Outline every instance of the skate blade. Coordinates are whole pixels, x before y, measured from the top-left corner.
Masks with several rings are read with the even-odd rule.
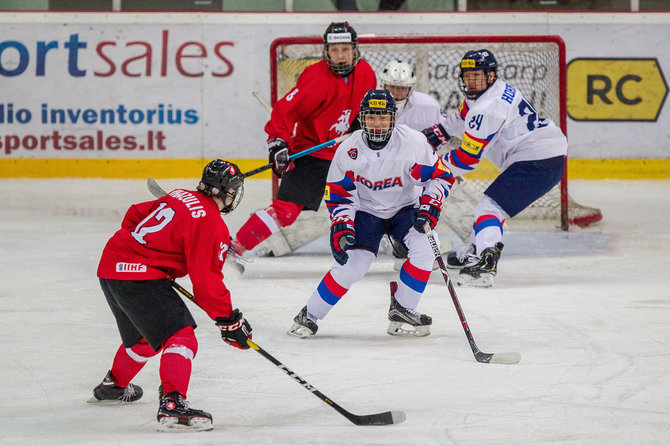
[[[179,417],[162,417],[159,422],[159,426],[155,429],[160,432],[183,432],[206,431],[213,430],[213,424],[211,420],[203,417],[194,417],[190,419],[188,425],[179,423]]]
[[[387,329],[387,332],[389,335],[401,337],[424,337],[430,335],[430,326],[426,325],[422,326],[413,326],[409,324],[401,322],[391,321]]]
[[[463,287],[467,287],[488,288],[493,286],[493,279],[494,275],[487,273],[482,273],[478,279],[466,274],[460,274],[456,284]]]
[[[287,331],[287,334],[297,337],[301,338],[305,338],[314,335],[314,334],[310,329],[306,327],[296,323]]]

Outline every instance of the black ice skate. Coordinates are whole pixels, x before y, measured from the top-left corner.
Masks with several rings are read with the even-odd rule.
[[[171,392],[162,396],[162,385],[159,389],[160,403],[157,415],[157,419],[159,423],[158,431],[200,431],[213,429],[212,415],[204,411],[190,408],[188,402],[182,395],[177,392]]]
[[[403,307],[396,301],[395,296],[398,287],[397,282],[390,282],[391,296],[391,302],[388,315],[390,322],[387,331],[388,334],[395,336],[411,336],[422,337],[430,334],[430,326],[432,323],[432,317],[418,312],[414,310]]]
[[[137,401],[143,396],[143,391],[141,387],[131,383],[124,387],[117,386],[114,382],[110,371],[108,371],[101,384],[93,389],[93,396],[87,401],[93,403],[98,403],[102,402],[109,403],[121,403]]]
[[[286,332],[290,335],[298,337],[303,338],[314,335],[318,330],[318,326],[314,320],[310,319],[307,313],[307,306],[305,306],[298,314],[294,319],[294,325]]]
[[[497,272],[497,264],[500,257],[504,245],[498,241],[495,246],[484,249],[481,256],[472,255],[468,256],[468,263],[460,270],[460,274],[457,282],[459,286],[482,287],[491,287],[493,284],[493,278]]]
[[[450,269],[459,269],[464,267],[468,263],[467,260],[469,256],[474,255],[475,251],[475,246],[472,244],[467,244],[460,247],[456,250],[453,250],[446,253],[446,267]]]

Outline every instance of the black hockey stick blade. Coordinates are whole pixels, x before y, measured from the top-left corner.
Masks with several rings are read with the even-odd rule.
[[[149,190],[155,198],[160,198],[166,195],[168,193],[151,177],[150,176],[147,180],[147,185]]]

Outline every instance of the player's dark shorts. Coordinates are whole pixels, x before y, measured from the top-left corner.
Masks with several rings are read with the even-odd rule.
[[[351,249],[365,249],[377,255],[382,237],[387,233],[392,240],[392,242],[404,246],[403,239],[413,224],[413,218],[417,211],[412,205],[399,210],[393,217],[387,219],[383,219],[363,211],[357,211],[354,222],[356,242]]]
[[[511,165],[494,180],[484,193],[493,200],[512,218],[553,188],[562,179],[565,163],[565,156],[558,156],[541,160],[516,162]]]
[[[177,331],[188,326],[197,326],[190,312],[182,300],[166,279],[135,281],[118,280],[101,278],[100,282],[102,290],[113,313],[122,339],[123,345],[128,348],[136,344],[144,337],[154,351],[160,350],[164,342]]]
[[[323,199],[327,176],[331,161],[310,156],[305,156],[294,161],[295,168],[283,174],[279,187],[277,198],[279,200],[303,205],[305,209],[310,210],[317,211]]]

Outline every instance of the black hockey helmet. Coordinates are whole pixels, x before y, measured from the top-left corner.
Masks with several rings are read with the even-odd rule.
[[[358,62],[360,58],[360,53],[358,49],[357,34],[353,27],[347,22],[331,22],[323,36],[323,57],[331,71],[336,74],[342,76],[346,76],[353,72],[355,66]],[[328,49],[330,44],[351,44],[354,54],[352,64],[337,64],[332,61],[328,53]]]
[[[486,49],[467,51],[460,63],[459,86],[466,98],[474,100],[483,94],[495,81],[497,77],[498,64],[492,52]],[[463,78],[463,72],[472,71],[475,70],[483,70],[487,76],[487,89],[471,92],[468,91]],[[488,76],[490,72],[494,73],[493,79],[489,81]]]
[[[238,167],[233,163],[219,159],[217,159],[208,163],[204,169],[201,179],[197,188],[197,190],[211,196],[219,197],[224,202],[224,206],[220,213],[226,214],[235,209],[243,197],[244,191],[244,176]],[[226,204],[229,198],[233,200],[230,203]]]
[[[359,120],[370,147],[375,150],[385,147],[390,137],[395,125],[395,120],[397,109],[395,102],[392,95],[388,90],[380,90],[370,89],[365,95],[361,103],[359,115]],[[390,115],[390,121],[387,129],[369,128],[366,122],[366,117],[370,115]]]

